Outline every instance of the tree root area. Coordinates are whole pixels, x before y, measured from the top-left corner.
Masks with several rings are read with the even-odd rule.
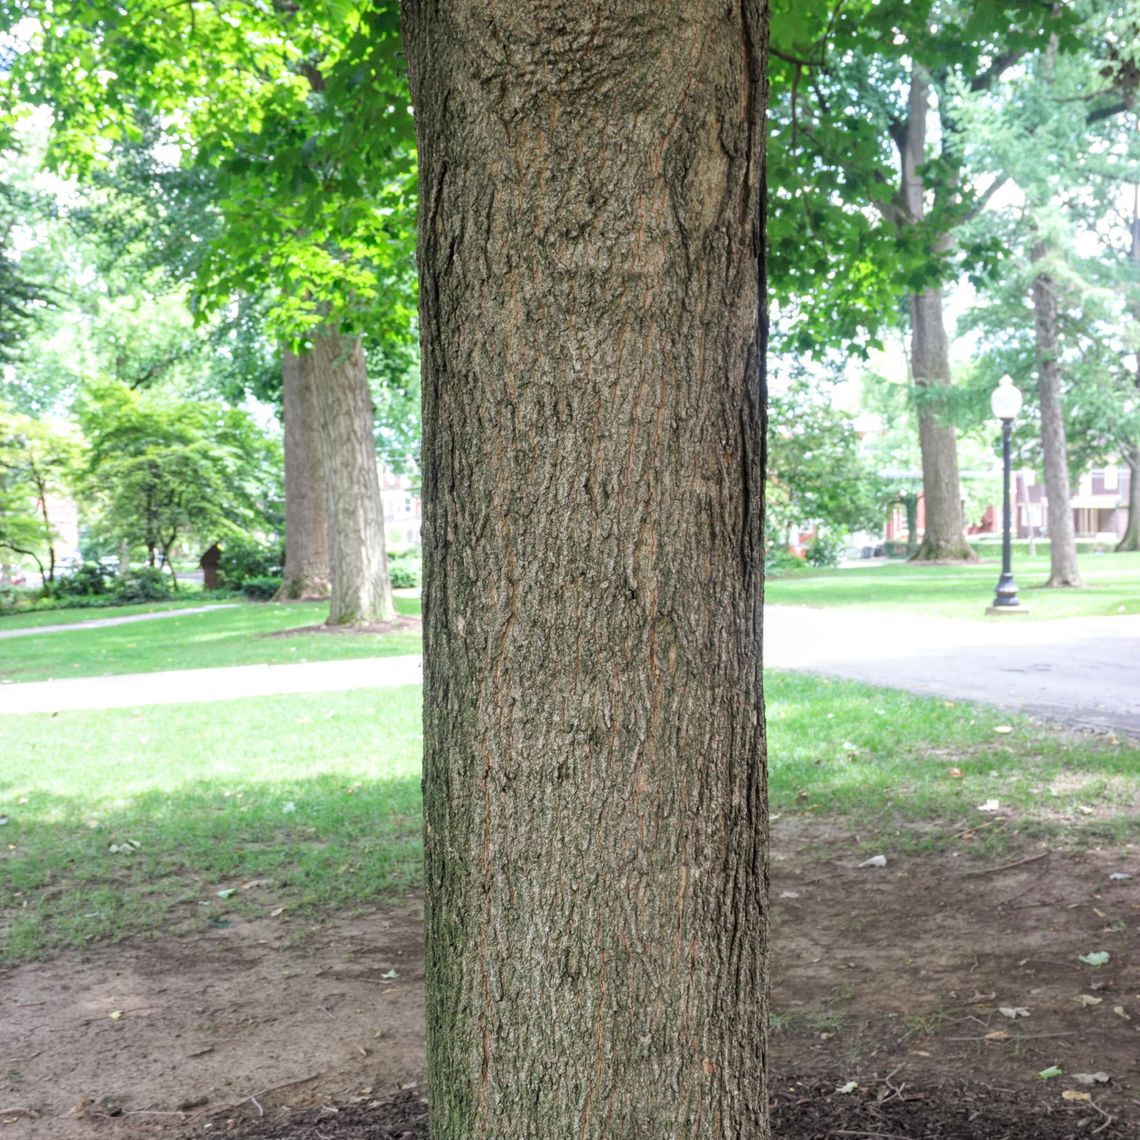
[[[881,1080],[845,1094],[838,1085],[815,1077],[799,1079],[776,1075],[770,1097],[770,1119],[772,1140],[824,1140],[853,1137],[888,1140],[1077,1140],[1092,1136],[1104,1140],[1135,1140],[1135,1126],[1123,1123],[1089,1103],[1060,1106],[1047,1098],[976,1085],[947,1085],[907,1088]],[[195,1134],[225,1136],[235,1140],[425,1140],[430,1136],[427,1101],[412,1089],[391,1098],[362,1105],[331,1106],[256,1120],[215,1120],[211,1129]]]
[[[1081,848],[1016,834],[1016,821],[981,824],[967,811],[961,823],[915,826],[903,844],[901,829],[857,835],[855,822],[786,815],[773,823],[770,1090],[773,1140],[852,1137],[879,1140],[1137,1140],[1140,1130],[1140,850],[1131,840]],[[197,904],[176,908],[155,937],[69,950],[0,971],[0,1140],[418,1140],[426,1135],[422,907],[418,899],[357,913],[294,912],[267,882],[254,912],[232,913],[228,925],[208,923]],[[998,825],[1012,833],[1003,844],[981,846]],[[885,854],[886,866],[864,865],[876,853]]]

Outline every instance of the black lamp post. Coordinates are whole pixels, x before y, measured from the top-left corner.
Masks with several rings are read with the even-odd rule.
[[[1002,423],[1003,457],[1003,535],[1002,570],[995,592],[994,600],[990,612],[1015,612],[1019,607],[1018,590],[1013,577],[1011,565],[1011,425],[1022,405],[1022,396],[1009,375],[1004,375],[991,396],[991,406],[994,414]]]

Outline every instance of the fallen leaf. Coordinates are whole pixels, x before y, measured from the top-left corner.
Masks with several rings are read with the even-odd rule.
[[[801,896],[798,891],[785,890],[780,893],[780,898],[791,899],[797,899]]]
[[[1109,953],[1104,951],[1097,951],[1087,954],[1079,955],[1079,960],[1090,966],[1098,967],[1106,964],[1110,959]]]
[[[851,1080],[840,1086],[835,1089],[836,1094],[848,1094],[854,1091],[858,1088],[857,1081]]]
[[[1094,814],[1094,809],[1086,805],[1077,805],[1077,811],[1081,813],[1081,814],[1090,815]]]
[[[396,978],[399,976],[397,971],[393,969],[389,969],[389,970],[381,974],[381,978],[385,980],[391,980]]]
[[[269,912],[271,917],[277,917],[284,913],[285,907],[277,907]]]
[[[1131,1018],[1123,1006],[1115,1006],[1112,1011],[1117,1015],[1126,1020],[1131,1020]]]
[[[1002,734],[1009,734],[1013,732],[1013,727],[1009,725],[996,725],[993,730],[995,733]]]
[[[984,1039],[988,1041],[1003,1041],[1010,1040],[1012,1036],[1009,1032],[1003,1030],[991,1031],[985,1035]]]
[[[1100,1083],[1109,1083],[1111,1077],[1106,1072],[1099,1071],[1092,1073],[1076,1073],[1072,1074],[1072,1078],[1078,1082],[1085,1085],[1092,1085]]]
[[[116,1010],[109,1013],[109,1018],[116,1021],[124,1019],[124,1011],[120,1010]]]
[[[237,888],[227,888],[216,891],[216,896],[222,899],[228,899],[237,893]]]
[[[1074,1000],[1083,1006],[1095,1006],[1103,1003],[1103,999],[1087,994],[1081,994],[1076,996]]]
[[[887,865],[886,857],[882,855],[876,855],[858,864],[858,868],[871,867],[881,868]]]
[[[1091,1101],[1091,1094],[1073,1089],[1065,1089],[1062,1094],[1063,1099],[1071,1101],[1081,1101],[1086,1102]]]
[[[1120,872],[1113,872],[1109,874],[1109,879],[1113,881],[1127,881],[1131,880],[1133,876],[1131,874]]]
[[[1043,1080],[1053,1079],[1063,1074],[1063,1070],[1059,1067],[1055,1065],[1043,1070],[1038,1073],[1039,1078]]]
[[[948,771],[948,776],[953,779],[959,779],[963,778],[964,774],[962,770],[952,766]]]
[[[989,799],[982,804],[978,805],[977,810],[988,813],[1000,811],[1000,801],[997,799]]]
[[[1015,1020],[1020,1017],[1030,1017],[1030,1010],[1024,1007],[999,1007],[998,1012],[1003,1016],[1012,1020]]]

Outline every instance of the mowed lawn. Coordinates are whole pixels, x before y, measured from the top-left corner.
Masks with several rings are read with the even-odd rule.
[[[769,604],[856,607],[917,616],[985,620],[984,608],[990,604],[1001,567],[998,561],[988,560],[969,565],[928,565],[900,562],[837,569],[805,570],[768,580],[765,595]],[[1080,555],[1079,566],[1086,585],[1083,589],[1041,589],[1049,574],[1049,557],[1016,557],[1013,564],[1014,577],[1021,591],[1021,604],[1030,610],[1025,620],[1111,616],[1140,613],[1140,554],[1109,553]]]
[[[397,899],[420,883],[420,689],[409,687],[121,710],[0,717],[0,914],[0,961],[21,960],[96,940],[209,928],[256,916],[278,921]],[[834,820],[836,834],[858,833],[841,854],[856,863],[874,853],[895,856],[954,848],[994,855],[1025,841],[1114,846],[1140,841],[1140,751],[1134,743],[1071,735],[991,710],[800,675],[776,674],[767,679],[771,811],[782,816]],[[977,810],[992,798],[1000,801],[1001,815]]]
[[[18,682],[87,676],[270,663],[311,662],[358,657],[419,653],[421,636],[413,629],[385,634],[326,632],[297,633],[281,636],[287,631],[322,625],[328,614],[327,603],[257,603],[243,602],[200,613],[188,613],[128,624],[0,639],[0,681]],[[395,604],[400,615],[416,617],[420,612],[419,598],[398,597]],[[94,611],[55,611],[53,624],[70,623],[74,614],[90,617]],[[105,618],[138,611],[137,607],[96,611]],[[0,621],[0,630],[19,627]]]

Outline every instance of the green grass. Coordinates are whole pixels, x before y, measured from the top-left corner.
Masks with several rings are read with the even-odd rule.
[[[102,619],[114,618],[214,604],[232,604],[239,599],[227,595],[221,596],[206,592],[194,584],[182,586],[178,597],[166,601],[125,605],[67,607],[60,605],[45,609],[13,612],[0,612],[0,631],[33,628],[44,626],[79,624]]]
[[[771,604],[857,607],[923,616],[985,620],[984,608],[990,604],[1001,566],[996,560],[969,565],[925,565],[900,562],[859,568],[797,572],[766,583],[766,600]],[[1021,591],[1021,603],[1030,610],[1027,620],[1140,613],[1140,554],[1088,554],[1078,559],[1086,589],[1038,589],[1048,576],[1048,557],[1022,558],[1013,562],[1014,575]]]
[[[413,687],[322,695],[278,697],[118,711],[0,717],[4,761],[0,782],[0,812],[11,820],[0,832],[5,848],[0,864],[0,960],[35,957],[46,949],[152,931],[167,932],[225,924],[235,915],[264,915],[282,905],[292,912],[388,899],[418,882],[420,859],[420,691]],[[111,845],[131,847],[131,853],[111,853]],[[237,889],[224,900],[216,892]]]
[[[17,682],[60,678],[267,663],[319,661],[420,652],[420,636],[412,630],[385,634],[313,633],[279,637],[269,636],[284,630],[321,624],[327,615],[327,603],[246,603],[218,610],[104,628],[52,633],[0,640],[0,679]],[[396,609],[405,616],[420,613],[419,598],[396,597]]]
[[[420,689],[403,688],[122,710],[0,717],[0,813],[11,820],[0,831],[0,961],[33,958],[60,947],[153,932],[178,933],[286,908],[281,917],[390,900],[420,882]],[[767,680],[771,811],[781,816],[833,821],[848,857],[951,849],[997,857],[1005,847],[1031,837],[1067,844],[1115,844],[1140,840],[1140,747],[1102,737],[1074,736],[993,710],[801,675],[773,673]],[[1012,813],[998,820],[976,809],[992,797]],[[134,842],[133,854],[109,851]]]
[[[912,696],[898,691],[792,673],[773,673],[766,678],[771,811],[854,819],[867,849],[888,840],[898,850],[936,850],[961,846],[960,832],[977,829],[980,838],[999,847],[1016,834],[1109,843],[1140,839],[1140,742],[1074,733],[986,706]],[[976,806],[997,798],[1004,812],[998,816],[979,814]]]

